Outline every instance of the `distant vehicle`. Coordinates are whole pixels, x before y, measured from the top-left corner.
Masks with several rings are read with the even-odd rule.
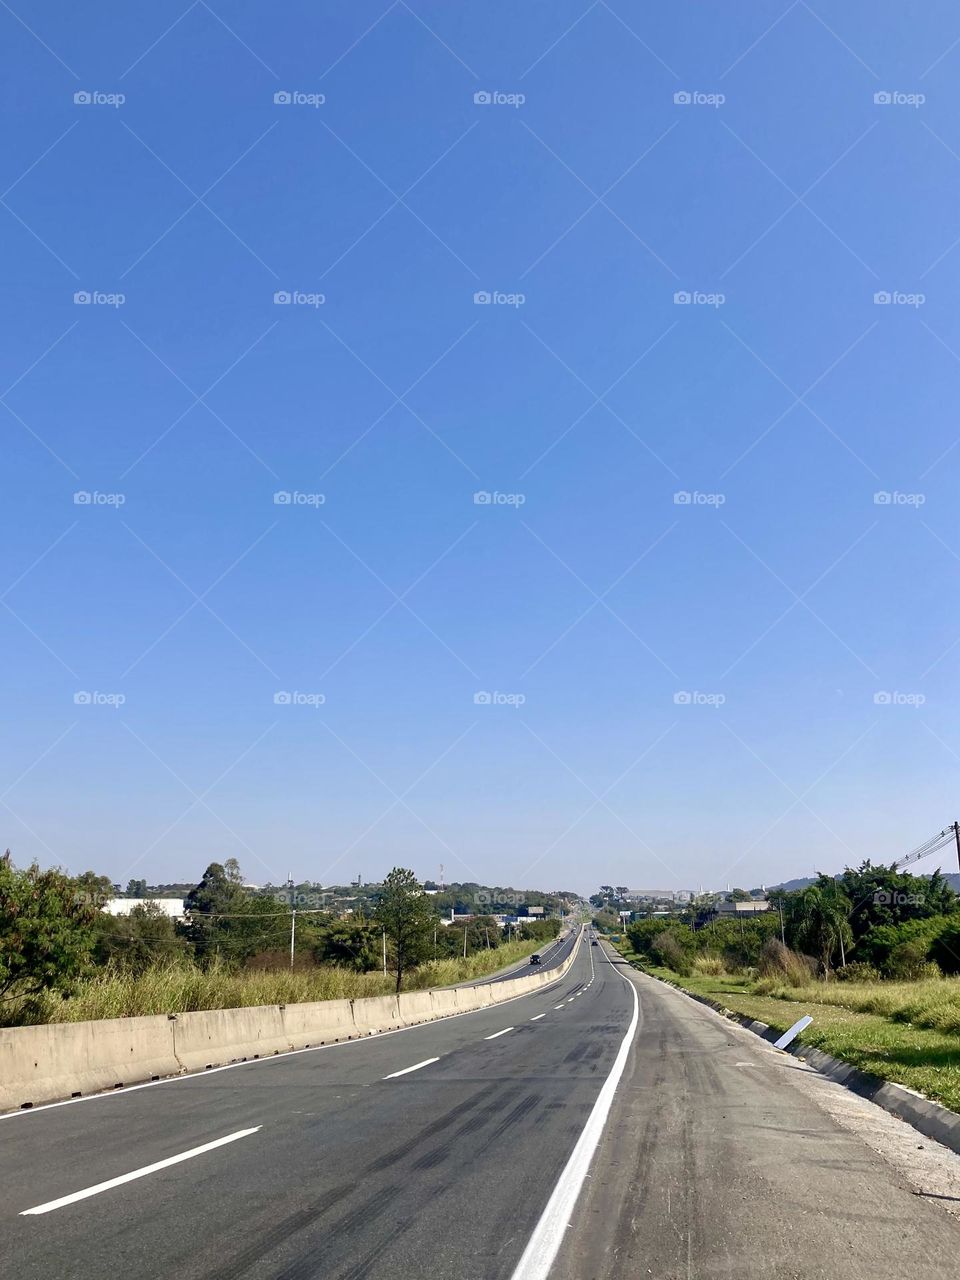
[[[598,944],[596,939],[593,939],[591,943],[592,946],[597,946]]]
[[[541,965],[541,958],[539,954],[531,955],[529,963],[532,965]]]

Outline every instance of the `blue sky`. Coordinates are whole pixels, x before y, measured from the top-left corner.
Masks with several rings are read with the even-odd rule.
[[[210,859],[237,856],[251,880],[377,878],[397,862],[432,876],[543,887],[748,885],[900,855],[956,816],[960,535],[956,519],[960,381],[960,138],[956,91],[960,13],[944,0],[877,15],[872,3],[436,3],[158,3],[146,10],[116,5],[3,5],[3,457],[3,838],[17,858],[158,881],[195,878]]]

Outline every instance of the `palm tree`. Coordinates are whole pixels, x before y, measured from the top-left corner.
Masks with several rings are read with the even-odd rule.
[[[801,893],[797,904],[795,917],[797,941],[802,948],[818,957],[824,977],[829,974],[834,954],[839,948],[842,964],[845,963],[845,945],[853,938],[849,923],[850,902],[837,887],[812,885]]]

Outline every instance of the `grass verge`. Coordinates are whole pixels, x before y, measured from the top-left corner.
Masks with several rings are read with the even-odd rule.
[[[958,994],[951,979],[937,983],[813,984],[804,988],[777,988],[766,994],[758,994],[750,977],[730,974],[682,976],[670,970],[649,964],[622,944],[617,949],[636,967],[714,1001],[734,1012],[766,1023],[781,1032],[808,1013],[814,1022],[798,1039],[883,1079],[902,1084],[960,1113],[960,1035],[940,1027],[952,1016],[949,1011]],[[911,1010],[917,1018],[942,1025],[918,1025],[907,1016]],[[922,990],[933,985],[938,991]]]

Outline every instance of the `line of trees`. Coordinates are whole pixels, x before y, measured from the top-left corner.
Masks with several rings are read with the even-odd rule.
[[[747,917],[710,917],[701,902],[684,911],[637,920],[626,928],[627,937],[634,951],[683,974],[712,963],[732,971],[751,969],[788,978],[798,984],[814,974],[852,979],[893,978],[908,980],[945,973],[960,974],[960,900],[939,870],[928,876],[915,876],[892,867],[874,866],[869,860],[835,878],[822,874],[809,886],[795,891],[773,890],[768,895],[770,911]],[[609,927],[609,913],[599,913],[596,921]]]
[[[377,970],[386,962],[400,990],[408,970],[429,960],[453,957],[503,945],[504,933],[490,914],[477,915],[454,926],[441,924],[436,897],[425,893],[412,871],[397,867],[367,895],[354,914],[341,917],[320,908],[294,909],[279,894],[250,892],[235,859],[210,864],[186,896],[184,919],[174,919],[151,901],[139,901],[127,915],[111,915],[102,908],[116,893],[109,879],[89,871],[72,878],[59,869],[16,868],[9,851],[0,860],[0,1003],[34,998],[47,989],[68,993],[80,979],[104,965],[137,975],[159,964],[267,968],[336,965],[362,972]],[[523,928],[524,937],[541,942],[557,935],[557,920],[531,920]]]

